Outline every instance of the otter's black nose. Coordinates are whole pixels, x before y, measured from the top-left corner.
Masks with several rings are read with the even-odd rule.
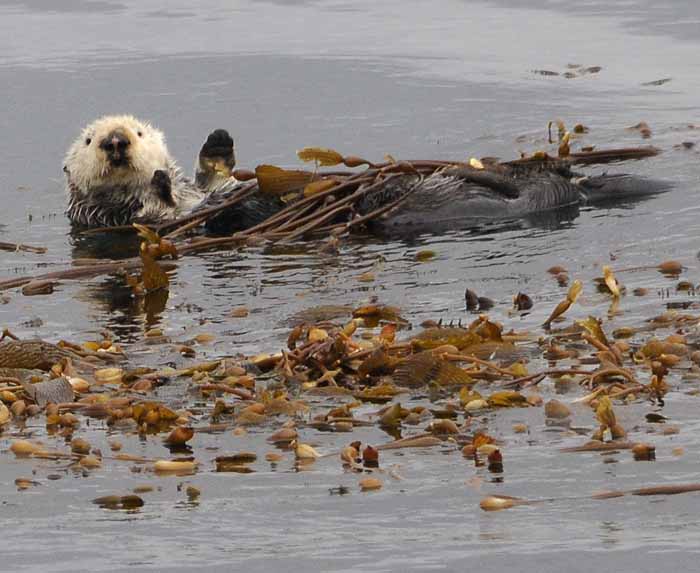
[[[123,160],[126,150],[130,144],[130,141],[126,135],[119,131],[113,131],[104,138],[99,144],[100,148],[104,150],[110,159]]]

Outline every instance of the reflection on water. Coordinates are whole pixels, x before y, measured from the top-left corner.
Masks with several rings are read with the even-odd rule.
[[[75,228],[70,234],[72,251],[71,252],[73,259],[110,259],[117,260],[137,256],[140,242],[138,236],[133,232],[110,232],[95,234],[86,234]]]
[[[150,292],[142,296],[135,296],[130,286],[125,284],[124,277],[113,277],[104,279],[97,284],[88,285],[76,293],[76,299],[87,302],[96,311],[110,318],[102,325],[114,334],[118,342],[134,342],[143,338],[144,332],[160,325],[169,297],[169,292],[165,290]],[[177,275],[170,273],[171,280],[175,279]]]
[[[621,543],[624,531],[624,527],[620,523],[605,521],[600,523],[601,533],[600,535],[602,543],[606,546],[611,547]]]

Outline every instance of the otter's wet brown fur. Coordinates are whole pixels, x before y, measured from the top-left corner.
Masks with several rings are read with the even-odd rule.
[[[525,164],[498,164],[479,170],[468,167],[451,167],[432,174],[422,179],[415,175],[408,174],[389,183],[375,193],[366,196],[359,206],[360,215],[406,196],[397,206],[370,223],[371,230],[381,233],[399,233],[476,226],[489,221],[515,219],[567,208],[572,209],[585,205],[638,199],[669,190],[671,186],[670,182],[643,178],[626,174],[606,174],[589,177],[573,172],[569,164],[556,160]]]

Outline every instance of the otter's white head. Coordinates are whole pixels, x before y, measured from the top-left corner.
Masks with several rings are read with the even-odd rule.
[[[148,186],[155,171],[168,169],[171,161],[162,132],[148,123],[128,115],[103,116],[84,128],[81,134],[69,149],[64,162],[64,169],[68,182],[69,192],[89,193],[92,189],[107,186]]]

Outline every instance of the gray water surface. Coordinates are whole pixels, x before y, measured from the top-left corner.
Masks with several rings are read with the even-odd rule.
[[[574,317],[605,316],[609,301],[590,286],[603,263],[629,267],[675,258],[687,265],[686,279],[696,281],[700,205],[698,152],[673,146],[700,140],[700,59],[700,6],[694,2],[657,3],[635,0],[622,3],[500,0],[488,2],[354,1],[191,2],[42,0],[0,3],[0,198],[0,240],[48,246],[46,255],[0,252],[0,277],[62,269],[75,257],[106,253],[101,246],[73,238],[63,212],[62,156],[84,123],[104,113],[130,113],[149,120],[166,132],[171,153],[189,167],[209,130],[225,126],[235,137],[240,168],[264,163],[298,165],[294,150],[316,144],[377,160],[390,152],[394,157],[459,159],[485,155],[509,158],[544,146],[549,119],[590,126],[585,142],[603,147],[652,144],[665,151],[659,158],[614,168],[674,180],[674,191],[640,203],[571,213],[503,227],[387,241],[359,239],[343,243],[339,256],[319,254],[318,244],[253,248],[185,257],[173,273],[170,297],[163,312],[146,313],[117,278],[62,283],[51,296],[27,297],[11,290],[0,297],[0,325],[26,338],[91,340],[107,328],[128,348],[153,326],[183,340],[201,331],[216,334],[216,344],[197,349],[200,357],[279,350],[287,336],[290,316],[319,304],[364,304],[372,297],[399,306],[414,326],[426,319],[465,319],[463,292],[467,286],[498,301],[490,316],[518,329],[535,331],[565,292],[544,271],[560,263],[587,285]],[[546,431],[538,408],[491,415],[488,431],[507,441],[506,473],[501,481],[451,454],[393,454],[384,460],[405,478],[372,495],[358,494],[355,475],[343,473],[335,459],[302,473],[261,463],[252,476],[203,472],[189,480],[204,490],[200,504],[188,504],[175,489],[181,478],[164,478],[138,514],[109,513],[90,504],[92,498],[149,481],[124,466],[86,479],[73,474],[24,493],[15,492],[14,478],[30,474],[33,464],[2,457],[0,484],[4,545],[2,571],[226,570],[385,571],[409,570],[556,571],[656,571],[665,565],[693,571],[700,540],[698,497],[561,502],[493,514],[482,513],[477,505],[484,492],[536,498],[583,496],[597,490],[697,480],[699,446],[697,404],[680,389],[671,394],[664,412],[682,431],[677,436],[654,436],[660,455],[656,464],[638,464],[622,453],[613,464],[596,454],[563,457],[556,448],[581,442]],[[666,301],[655,294],[676,284],[652,270],[624,276],[626,285],[652,287],[650,297],[628,297],[606,328],[637,323],[664,310]],[[567,65],[602,66],[601,72],[570,79],[537,75],[533,70],[568,71]],[[196,446],[236,451],[242,442],[229,434],[197,437]],[[537,304],[530,316],[508,317],[513,293],[528,292]],[[125,439],[125,450],[142,455],[165,456],[158,440]],[[649,141],[624,127],[646,120],[654,133]],[[623,411],[632,425],[651,407],[640,403]],[[378,443],[388,438],[372,427],[356,439]],[[90,437],[106,451],[107,429],[97,425]],[[413,255],[422,248],[436,251],[436,259],[418,264]],[[263,431],[243,447],[266,452]],[[225,317],[238,305],[251,309],[246,320]],[[513,422],[528,422],[532,435],[513,435]],[[329,496],[328,487],[351,486],[351,496]],[[581,406],[575,422],[591,427],[591,413]],[[169,358],[156,352],[138,358],[160,365]],[[324,446],[343,446],[345,437],[324,437]],[[367,270],[377,275],[373,284],[357,280]],[[677,445],[687,450],[681,458],[668,453]],[[672,80],[659,86],[641,85],[664,77]]]

